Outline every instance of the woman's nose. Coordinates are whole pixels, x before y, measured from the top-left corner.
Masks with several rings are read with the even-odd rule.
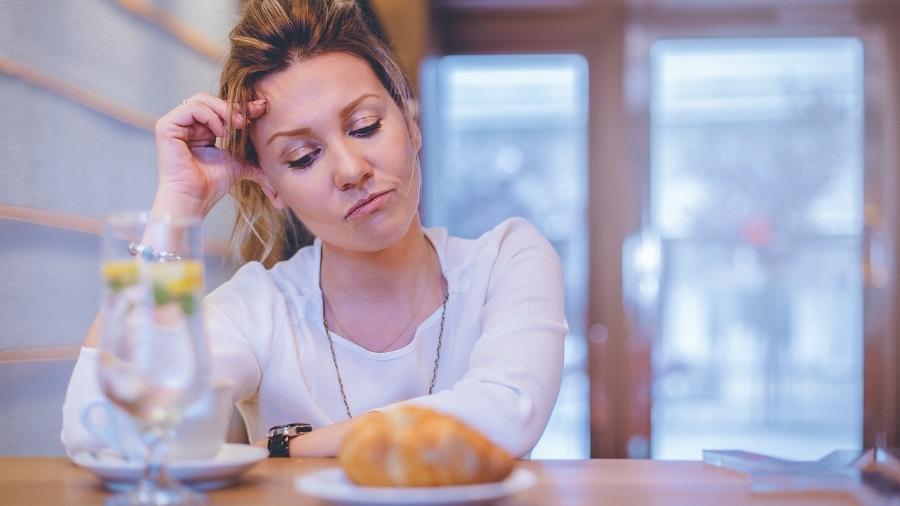
[[[338,145],[333,147],[333,152],[336,152],[336,168],[334,174],[334,183],[339,189],[344,190],[359,186],[372,176],[373,172],[373,168],[361,153],[355,149],[351,142],[343,142]]]

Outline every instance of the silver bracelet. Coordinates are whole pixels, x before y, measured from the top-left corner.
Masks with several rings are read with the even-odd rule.
[[[162,263],[182,260],[182,257],[173,252],[157,250],[148,245],[132,242],[128,246],[128,251],[131,255],[136,257],[139,256],[144,260]]]

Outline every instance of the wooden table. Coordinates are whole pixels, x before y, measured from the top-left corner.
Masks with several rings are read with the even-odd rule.
[[[538,481],[534,487],[498,503],[504,505],[699,505],[703,504],[733,506],[748,505],[849,505],[870,503],[850,493],[807,493],[753,494],[749,491],[748,480],[743,474],[706,465],[701,462],[632,460],[587,460],[551,461],[523,461],[518,464],[536,473]],[[0,457],[0,505],[38,505],[42,506],[102,504],[106,493],[99,479],[64,458],[50,457]],[[294,480],[302,474],[337,464],[333,459],[267,459],[248,471],[236,486],[208,492],[211,505],[275,505],[326,504],[302,495],[294,489]]]

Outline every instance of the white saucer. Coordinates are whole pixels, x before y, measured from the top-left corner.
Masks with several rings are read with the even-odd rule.
[[[258,462],[268,457],[268,452],[261,448],[243,444],[225,444],[215,457],[203,459],[187,459],[171,461],[168,466],[170,475],[179,481],[189,484],[193,487],[205,489],[217,488],[232,483],[245,471]],[[87,469],[104,480],[108,488],[123,488],[140,478],[143,472],[143,465],[139,462],[122,460],[118,458],[104,455],[97,456],[89,453],[79,453],[73,457],[73,461],[78,465]]]
[[[516,468],[504,481],[483,484],[440,487],[360,487],[349,481],[341,468],[329,468],[307,474],[297,479],[295,485],[298,490],[304,494],[338,504],[352,505],[398,505],[469,504],[484,503],[517,493],[534,485],[536,478],[533,472],[523,468]]]

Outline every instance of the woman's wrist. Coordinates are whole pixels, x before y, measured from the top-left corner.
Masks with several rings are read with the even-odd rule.
[[[291,457],[323,458],[336,457],[344,440],[355,423],[361,423],[371,415],[366,414],[350,420],[346,420],[320,429],[314,430],[308,434],[294,438],[289,442],[289,451]]]
[[[291,439],[289,445],[290,457],[299,457],[318,458],[335,457],[346,434],[346,429],[350,426],[345,422],[341,422],[330,426],[315,430],[305,435]]]
[[[202,221],[208,212],[200,201],[190,196],[178,193],[161,187],[156,194],[149,214],[164,220],[173,219],[177,220],[198,218]],[[140,242],[129,245],[129,252],[133,255],[140,255],[157,261],[180,260],[182,255],[172,244],[176,237],[168,235],[165,229],[148,226]]]
[[[212,206],[201,200],[195,197],[178,192],[174,190],[164,188],[160,188],[155,195],[151,209],[151,214],[158,215],[162,215],[167,214],[175,218],[199,217],[201,220],[205,218]]]

